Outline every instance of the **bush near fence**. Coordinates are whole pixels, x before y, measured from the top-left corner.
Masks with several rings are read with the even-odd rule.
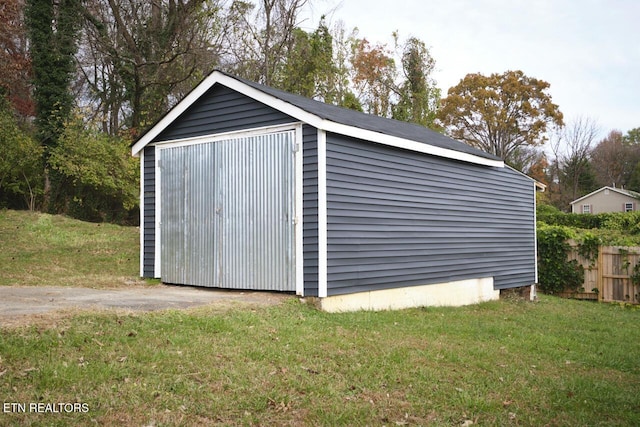
[[[614,232],[621,232],[628,236],[638,236],[638,243],[640,243],[640,211],[632,212],[618,212],[594,214],[581,214],[565,213],[560,211],[554,207],[547,205],[539,205],[537,209],[537,221],[544,224],[556,226],[562,226],[574,229],[591,230],[608,230]]]
[[[538,271],[540,289],[546,293],[553,294],[557,294],[564,291],[568,288],[576,288],[583,282],[584,276],[584,271],[580,264],[575,260],[569,260],[569,253],[572,249],[568,241],[575,235],[570,228],[561,226],[550,226],[543,224],[538,224],[537,235]]]
[[[613,213],[593,215],[583,214],[566,214],[544,205],[538,209],[538,248],[539,286],[543,292],[585,299],[597,299],[601,301],[640,303],[640,212],[626,213]]]

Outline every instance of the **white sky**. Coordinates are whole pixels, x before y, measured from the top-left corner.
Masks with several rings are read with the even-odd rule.
[[[613,129],[625,132],[640,125],[640,0],[376,0],[314,0],[312,18],[302,24],[310,30],[317,26],[320,15],[326,14],[330,26],[341,19],[347,30],[358,27],[360,36],[374,43],[392,44],[391,33],[398,29],[401,41],[412,35],[427,43],[436,62],[435,78],[444,98],[448,89],[458,83],[466,74],[479,72],[486,75],[512,70],[522,70],[526,75],[550,82],[549,93],[564,115],[566,122],[580,116],[592,118],[600,125],[602,138]]]

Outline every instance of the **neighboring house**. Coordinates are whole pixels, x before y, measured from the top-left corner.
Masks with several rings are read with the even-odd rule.
[[[164,283],[238,289],[285,291],[316,298],[324,310],[383,309],[430,305],[460,305],[498,298],[501,289],[532,285],[536,282],[535,181],[509,167],[498,158],[420,126],[369,115],[329,105],[214,71],[133,145],[132,154],[141,158],[141,276],[161,278]]]
[[[571,202],[571,209],[572,213],[590,214],[595,214],[609,212],[632,212],[638,210],[638,202],[640,197],[640,193],[606,186]]]

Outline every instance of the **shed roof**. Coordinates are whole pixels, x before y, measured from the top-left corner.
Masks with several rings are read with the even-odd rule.
[[[570,205],[580,202],[602,191],[607,190],[615,192],[636,199],[640,199],[640,193],[637,192],[613,187],[605,186],[571,202],[570,201]]]
[[[181,101],[135,142],[132,148],[132,154],[136,155],[214,85],[219,84],[228,87],[319,129],[406,149],[467,162],[497,167],[504,167],[504,162],[497,157],[419,125],[363,113],[314,100],[243,79],[215,70],[208,76]]]

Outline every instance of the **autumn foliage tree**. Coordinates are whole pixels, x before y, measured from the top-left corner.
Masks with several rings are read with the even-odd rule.
[[[394,32],[395,50],[389,49],[385,44],[372,44],[366,39],[356,39],[352,41],[352,78],[353,86],[365,112],[376,115],[414,123],[435,129],[439,127],[435,122],[440,98],[440,92],[432,75],[435,69],[435,61],[425,43],[418,38],[410,37],[404,43],[400,43],[398,34]]]
[[[34,116],[34,106],[30,90],[31,68],[31,62],[29,57],[26,27],[24,21],[24,0],[4,0],[0,6],[0,96],[5,95],[10,101],[14,110],[23,118]]]
[[[392,53],[384,44],[371,44],[366,38],[353,41],[352,71],[352,83],[365,112],[384,117],[390,116],[392,106],[391,99],[393,91],[396,68]]]
[[[511,162],[518,149],[528,146],[541,146],[547,140],[545,133],[550,125],[563,125],[563,117],[557,105],[553,103],[550,95],[546,92],[549,87],[547,82],[526,76],[522,71],[508,71],[501,74],[494,74],[487,76],[480,74],[469,74],[457,85],[449,89],[448,95],[442,102],[438,117],[452,137]]]

